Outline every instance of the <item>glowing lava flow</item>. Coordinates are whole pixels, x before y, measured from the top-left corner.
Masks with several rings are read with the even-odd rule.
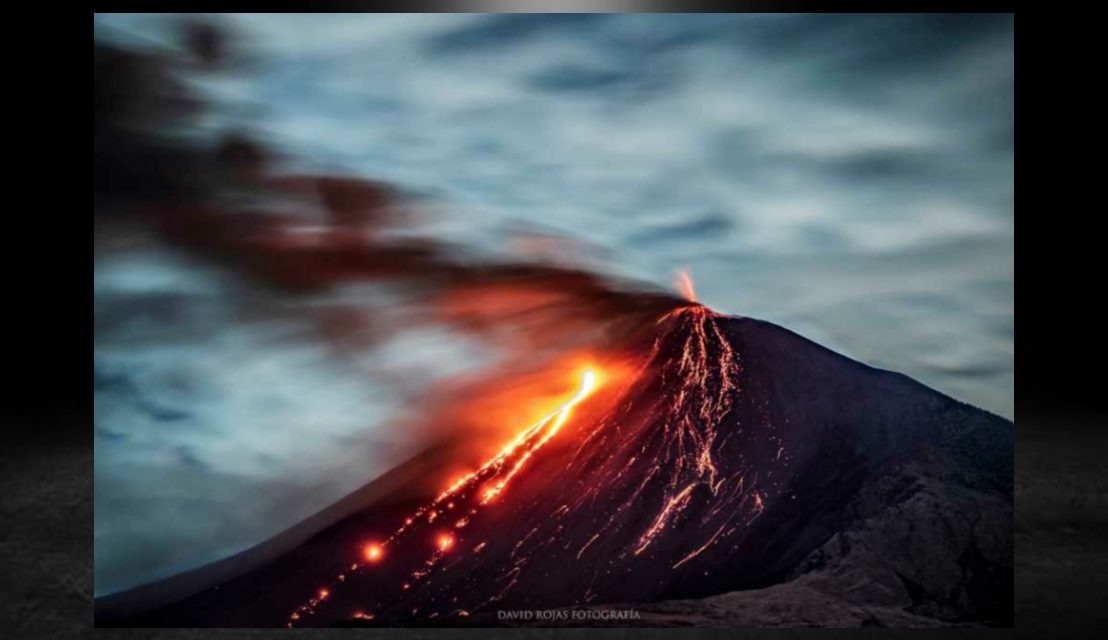
[[[541,422],[522,434],[514,443],[500,453],[498,458],[507,455],[537,428],[542,430],[542,435],[537,442],[521,455],[508,473],[491,488],[485,491],[481,500],[481,504],[486,504],[499,495],[510,480],[523,467],[534,451],[540,448],[555,435],[568,418],[573,407],[593,391],[596,385],[596,374],[591,370],[586,370],[583,375],[579,392],[557,412],[546,418]]]
[[[673,311],[660,319],[658,323],[673,322],[678,326],[676,335],[683,336],[676,362],[674,402],[662,415],[664,448],[673,453],[673,467],[670,472],[659,513],[641,537],[633,553],[638,556],[651,545],[659,533],[690,504],[693,490],[702,486],[712,497],[719,494],[724,481],[720,476],[716,463],[720,426],[732,407],[735,396],[739,390],[737,383],[741,370],[738,357],[715,321],[717,314],[703,305],[696,304]],[[682,271],[689,298],[695,300],[691,279]],[[697,552],[678,563],[674,568],[695,556]]]
[[[550,607],[613,602],[647,602],[673,593],[672,589],[698,583],[744,552],[743,541],[755,522],[786,489],[782,472],[791,459],[769,416],[756,382],[745,373],[729,318],[691,301],[659,317],[653,328],[653,347],[639,347],[627,373],[605,393],[604,403],[592,406],[588,420],[580,420],[559,446],[546,446],[570,420],[576,408],[600,386],[598,371],[584,370],[576,393],[552,412],[521,432],[477,470],[453,481],[448,489],[407,517],[390,538],[363,548],[362,559],[337,580],[357,583],[326,598],[312,598],[289,617],[288,626],[312,613],[320,624],[350,619],[354,611],[382,622],[469,616],[493,607]],[[371,574],[353,575],[369,561],[379,567]]]
[[[384,553],[384,548],[424,521],[429,524],[445,514],[443,505],[452,510],[456,503],[471,498],[473,505],[465,515],[454,523],[454,529],[463,529],[480,508],[497,498],[516,474],[524,467],[533,455],[555,436],[571,415],[573,409],[596,389],[599,383],[596,371],[587,368],[582,374],[580,385],[576,394],[557,409],[526,429],[477,470],[459,479],[429,504],[417,510],[385,542],[368,544],[363,549],[363,558],[370,563],[379,563]],[[422,579],[456,544],[456,538],[451,533],[439,533],[434,540],[435,551],[425,568],[417,571],[411,575],[412,581]],[[321,589],[318,594],[297,608],[288,618],[286,626],[291,627],[305,615],[310,615],[330,594],[329,589]],[[365,563],[354,563],[349,570],[335,577],[338,582],[345,582],[348,573],[361,569]],[[353,617],[372,620],[372,615],[359,611]],[[479,485],[486,486],[477,497],[472,490]],[[411,583],[407,582],[400,587],[404,590],[411,589]]]

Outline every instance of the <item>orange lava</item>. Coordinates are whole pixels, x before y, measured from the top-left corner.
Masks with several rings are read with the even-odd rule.
[[[366,560],[370,562],[376,562],[380,560],[383,554],[383,549],[378,543],[371,543],[364,546],[363,554]]]
[[[522,444],[539,432],[543,434],[518,459],[509,472],[505,475],[490,488],[484,491],[481,503],[486,504],[496,498],[510,481],[526,463],[533,453],[544,445],[555,435],[568,418],[574,407],[594,390],[597,384],[597,373],[591,369],[587,369],[582,374],[581,385],[577,394],[556,412],[547,416],[524,432],[498,454],[486,467],[510,455]]]
[[[511,566],[497,580],[495,589],[465,602],[465,593],[451,594],[457,608],[429,611],[417,606],[410,614],[464,616],[498,600],[518,583],[530,549],[568,550],[570,562],[582,561],[582,571],[594,571],[593,581],[615,563],[629,563],[643,557],[664,561],[672,570],[701,571],[702,555],[716,545],[731,544],[729,537],[758,518],[766,507],[766,480],[741,465],[719,463],[728,436],[721,432],[740,394],[742,362],[721,327],[723,316],[696,302],[691,279],[683,272],[680,286],[692,304],[673,309],[656,320],[660,331],[649,354],[636,365],[612,359],[602,367],[576,360],[578,385],[573,395],[557,404],[518,391],[534,387],[513,384],[490,390],[525,415],[543,405],[540,419],[518,432],[474,470],[459,477],[456,468],[439,470],[450,479],[447,489],[408,515],[390,537],[363,546],[363,557],[372,564],[382,560],[384,547],[412,537],[430,546],[426,557],[396,580],[401,592],[430,587],[435,575],[464,562],[468,553],[481,554],[489,541],[470,524],[480,520],[483,510],[513,508],[505,499],[535,459],[550,453],[544,446],[557,436],[586,400],[607,383],[603,404],[594,404],[571,436],[568,475],[587,479],[545,516],[550,525],[538,522],[514,544]],[[611,508],[610,516],[576,539],[563,539],[562,522],[595,502],[633,468],[640,474]],[[620,421],[627,413],[621,389],[633,389],[639,380],[663,379],[665,386],[640,399],[649,411],[649,418]],[[496,423],[513,412],[478,396],[465,413],[477,424],[486,421]],[[288,626],[315,611],[327,596],[325,590],[291,614]],[[633,536],[623,549],[611,550],[610,535],[626,540],[620,528],[634,526]],[[639,457],[649,446],[659,454],[656,463],[644,464]],[[379,601],[373,604],[375,615],[386,616],[389,605]],[[659,369],[646,378],[639,376],[656,362]],[[683,540],[676,545],[670,533],[680,529]],[[648,520],[623,517],[646,511]],[[595,560],[601,552],[609,555],[605,566]],[[689,513],[702,514],[699,521],[689,521]],[[593,456],[589,451],[611,451],[609,455]],[[356,564],[351,570],[369,568]]]
[[[396,539],[416,525],[425,515],[427,524],[432,522],[447,509],[453,509],[456,502],[470,501],[469,515],[455,522],[455,528],[462,529],[468,524],[470,516],[504,492],[512,478],[523,468],[535,453],[554,437],[570,417],[574,408],[594,391],[602,383],[598,369],[590,365],[580,373],[580,384],[575,394],[556,409],[523,431],[478,469],[454,480],[435,500],[414,512],[390,538],[382,543],[368,543],[362,550],[363,557],[373,564],[383,559],[383,546]],[[289,616],[289,626],[304,613],[313,613],[316,605],[328,597],[329,592],[323,588],[317,597],[302,605]],[[455,546],[455,537],[448,533],[439,533],[435,538],[435,547],[440,554],[444,554]],[[426,575],[427,570],[412,573],[412,578],[417,580]],[[410,583],[406,582],[401,586],[405,591],[411,587]],[[427,562],[428,568],[437,562],[434,558]],[[350,570],[361,568],[356,563]]]

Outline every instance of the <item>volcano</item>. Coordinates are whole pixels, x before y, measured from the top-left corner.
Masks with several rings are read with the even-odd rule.
[[[962,403],[899,374],[865,366],[769,322],[722,315],[691,301],[661,315],[635,339],[637,358],[618,372],[605,362],[586,363],[570,374],[573,388],[552,412],[520,428],[516,436],[483,464],[437,493],[422,490],[415,480],[440,471],[453,454],[449,446],[431,448],[304,523],[242,554],[167,580],[97,599],[98,626],[485,626],[516,623],[504,612],[633,610],[633,619],[588,624],[655,626],[1010,626],[1012,618],[1013,424]]]

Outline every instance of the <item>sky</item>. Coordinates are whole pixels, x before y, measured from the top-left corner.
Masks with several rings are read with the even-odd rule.
[[[770,320],[869,365],[900,371],[951,396],[1009,418],[1013,416],[1013,36],[1011,16],[933,15],[291,15],[217,15],[252,61],[249,72],[205,79],[197,86],[221,106],[219,122],[261,135],[304,167],[338,170],[392,183],[418,194],[440,217],[436,231],[453,241],[494,252],[521,231],[573,238],[583,260],[610,271],[666,286],[681,267],[691,272],[701,301],[720,311]],[[95,264],[95,582],[98,595],[167,575],[248,547],[332,503],[398,462],[397,435],[388,428],[405,412],[405,390],[375,384],[373,372],[385,369],[422,382],[463,370],[482,357],[457,336],[422,330],[371,353],[339,353],[306,330],[279,297],[249,318],[241,312],[242,284],[162,246],[98,255]],[[170,16],[97,15],[96,35],[146,47],[169,42]],[[384,295],[353,289],[341,295]]]

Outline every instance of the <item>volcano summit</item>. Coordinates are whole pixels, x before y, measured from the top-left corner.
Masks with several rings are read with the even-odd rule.
[[[165,581],[98,599],[97,624],[129,626],[503,625],[499,611],[634,608],[637,617],[589,623],[625,626],[879,626],[1010,625],[1012,616],[1012,423],[956,401],[899,374],[866,367],[767,322],[721,315],[692,302],[660,316],[644,337],[634,337],[639,356],[617,368],[602,361],[575,371],[566,401],[519,434],[484,464],[435,496],[413,489],[411,479],[442,469],[450,448],[428,450],[301,525],[240,555]],[[544,624],[572,624],[573,618],[557,618]]]

